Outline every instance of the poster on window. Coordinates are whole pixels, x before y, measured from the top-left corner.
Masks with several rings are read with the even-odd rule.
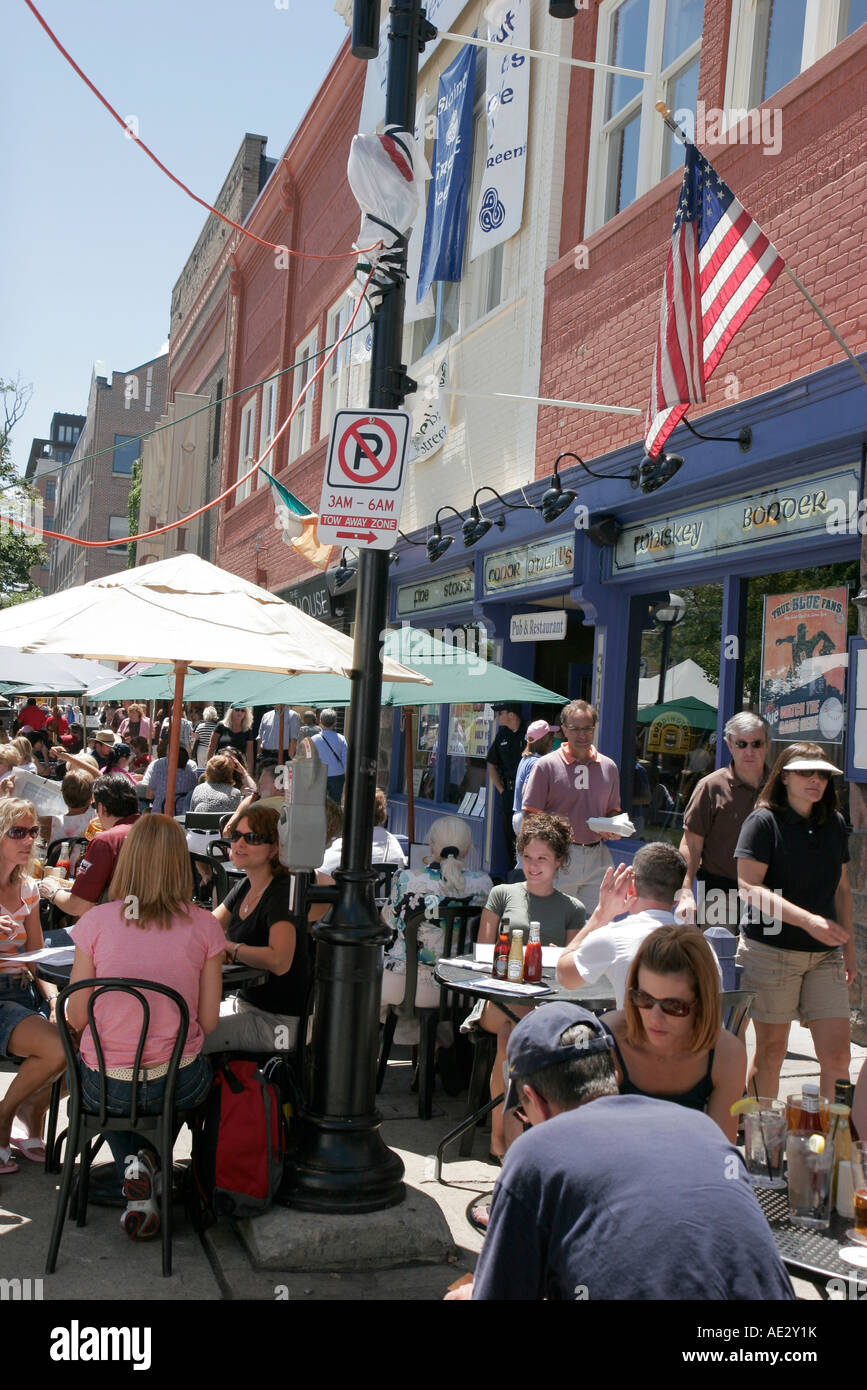
[[[530,63],[526,55],[510,50],[530,47],[530,0],[495,0],[486,8],[487,38],[502,47],[488,50],[486,84],[486,121],[487,147],[478,200],[474,215],[470,257],[471,261],[517,233],[521,228],[524,197],[529,109]]]
[[[448,755],[455,757],[479,758],[485,759],[493,738],[495,717],[491,708],[483,703],[456,703],[450,706],[450,713],[448,739]]]
[[[845,683],[847,663],[847,587],[843,586],[778,595],[765,595],[764,602],[760,712],[770,725],[772,738],[789,742],[805,740],[833,744],[842,742],[845,707]]]
[[[438,88],[433,172],[428,195],[423,245],[416,299],[420,304],[435,280],[456,282],[461,279],[469,186],[476,49],[466,44],[440,78]]]

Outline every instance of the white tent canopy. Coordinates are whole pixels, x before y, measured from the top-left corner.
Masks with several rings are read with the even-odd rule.
[[[719,687],[710,681],[701,667],[690,658],[669,668],[666,673],[662,704],[692,696],[716,709],[719,703]],[[658,703],[659,677],[655,675],[638,680],[638,709]]]
[[[181,662],[199,666],[272,671],[282,674],[319,673],[350,675],[353,669],[351,640],[274,595],[189,553],[100,578],[78,587],[0,611],[0,642],[30,653],[55,653],[114,661]],[[383,678],[390,681],[418,680],[417,673],[388,658],[383,662]]]

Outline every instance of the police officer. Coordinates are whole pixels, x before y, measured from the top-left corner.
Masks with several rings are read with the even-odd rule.
[[[512,823],[513,802],[516,777],[524,746],[523,722],[521,706],[513,703],[501,703],[493,706],[498,718],[498,730],[487,756],[492,781],[500,796],[501,820],[508,864],[510,868],[514,866],[516,859],[516,839]]]

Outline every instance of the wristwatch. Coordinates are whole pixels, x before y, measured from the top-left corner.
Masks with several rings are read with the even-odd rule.
[[[234,964],[238,964],[238,954],[239,948],[241,943],[240,942],[235,945],[235,947],[232,958]]]

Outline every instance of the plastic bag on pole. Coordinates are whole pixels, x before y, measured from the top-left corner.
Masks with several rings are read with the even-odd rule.
[[[420,210],[424,185],[424,169],[420,167],[415,139],[412,133],[393,125],[381,135],[360,134],[352,138],[347,173],[350,186],[362,212],[362,222],[355,250],[377,247],[359,262],[350,295],[360,296],[371,267],[375,270],[366,292],[375,308],[387,288],[405,275],[405,239]]]

